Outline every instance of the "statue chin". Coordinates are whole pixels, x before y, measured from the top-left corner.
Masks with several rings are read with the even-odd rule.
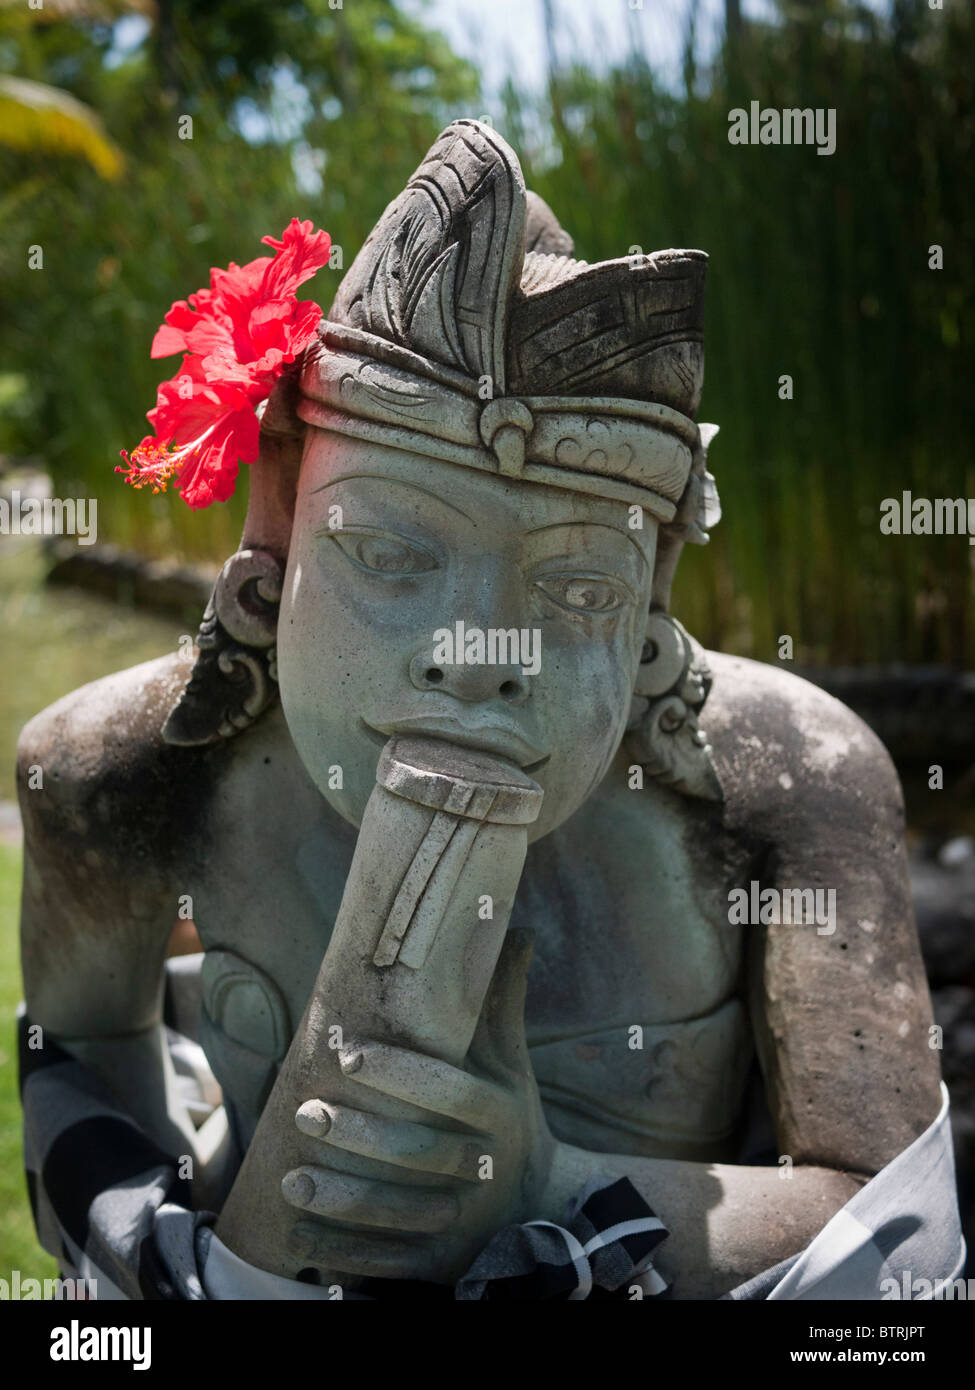
[[[360,718],[343,723],[324,717],[319,708],[307,703],[299,681],[292,683],[287,654],[280,652],[281,701],[292,742],[305,771],[330,807],[358,830],[376,782],[376,769],[389,735],[378,733]],[[621,720],[618,733],[597,769],[582,764],[574,747],[556,749],[538,766],[528,765],[528,774],[545,793],[538,819],[527,827],[529,845],[554,830],[578,810],[606,774],[622,741],[624,728]],[[445,765],[457,748],[470,746],[438,738],[443,743]],[[518,764],[510,758],[514,771]]]
[[[315,701],[309,701],[309,684],[314,682],[312,673],[292,672],[286,651],[279,654],[280,693],[282,709],[297,756],[314,785],[332,808],[345,820],[358,829],[370,794],[375,784],[376,768],[386,739],[372,740],[364,729],[346,728],[321,712]]]

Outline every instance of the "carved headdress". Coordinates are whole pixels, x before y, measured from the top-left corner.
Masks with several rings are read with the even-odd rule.
[[[494,129],[475,120],[456,120],[441,134],[403,191],[385,210],[345,277],[300,374],[297,416],[309,425],[510,477],[639,505],[661,523],[651,617],[666,610],[676,558],[684,541],[703,543],[721,511],[704,458],[715,428],[694,423],[703,381],[703,296],[707,256],[702,251],[665,251],[590,264],[572,258],[573,243],[542,199],[527,191],[517,156]],[[217,647],[240,607],[251,637],[263,603],[273,606],[277,584],[273,561],[284,556],[296,472],[282,467],[294,427],[279,399],[265,416],[261,457],[275,453],[275,467],[252,469],[251,504],[235,580],[224,574],[200,636]],[[684,734],[697,737],[694,713],[706,695],[707,679],[695,645],[670,618],[654,637],[637,686],[641,725],[664,697],[684,706]],[[166,726],[172,741],[200,743],[206,721],[189,720],[192,686]],[[244,726],[259,712],[253,699],[246,708],[224,712],[223,735]],[[690,791],[695,778],[653,769]],[[273,660],[264,675],[269,692]],[[236,658],[221,651],[224,667]]]
[[[458,120],[443,132],[400,196],[387,208],[349,270],[302,373],[299,415],[310,424],[505,475],[639,504],[663,523],[678,523],[683,540],[704,541],[709,520],[702,435],[694,421],[703,379],[703,301],[706,255],[698,251],[666,251],[589,265],[572,258],[572,242],[542,199],[526,191],[516,154],[493,129],[476,121]]]

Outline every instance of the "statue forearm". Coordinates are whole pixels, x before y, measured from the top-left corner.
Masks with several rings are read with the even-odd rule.
[[[759,1273],[803,1249],[839,1209],[847,1203],[867,1179],[861,1176],[815,1166],[795,1166],[786,1180],[780,1168],[715,1164],[592,1152],[561,1143],[557,1147],[545,1200],[545,1218],[560,1221],[566,1204],[595,1172],[614,1180],[626,1176],[667,1227],[671,1235],[654,1258],[655,1267],[671,1282],[679,1299],[715,1299]]]

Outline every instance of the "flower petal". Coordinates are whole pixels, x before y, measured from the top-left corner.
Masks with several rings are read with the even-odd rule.
[[[313,340],[323,312],[313,300],[296,301],[294,291],[329,260],[331,245],[329,235],[294,217],[279,239],[263,238],[278,253],[273,257],[261,256],[244,265],[211,270],[210,285],[173,304],[154,337],[151,352],[153,358],[185,353],[178,373],[158,386],[156,406],[147,413],[157,435],[145,438],[127,461],[126,480],[138,488],[147,485],[160,492],[172,476],[188,505],[199,508],[232,495],[240,461],[252,463],[258,456],[260,427],[254,410],[270,393],[283,371]]]
[[[176,485],[186,503],[193,508],[203,508],[215,501],[226,501],[233,493],[240,462],[253,463],[257,458],[259,443],[259,423],[253,410],[249,409],[225,414],[206,443],[183,467]]]
[[[310,278],[328,262],[331,252],[331,239],[325,231],[313,232],[313,223],[293,218],[279,241],[269,237],[262,238],[263,242],[277,249],[279,253],[265,272],[262,287],[262,297],[278,298],[285,294],[292,294],[296,288]]]

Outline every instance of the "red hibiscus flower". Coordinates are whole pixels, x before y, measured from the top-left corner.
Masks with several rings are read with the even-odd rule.
[[[147,485],[159,493],[173,480],[189,506],[199,508],[232,495],[240,462],[251,463],[257,458],[259,426],[254,408],[267,398],[279,376],[313,340],[322,312],[316,302],[295,300],[294,290],[329,260],[331,242],[327,233],[313,231],[311,222],[293,219],[280,238],[263,238],[278,254],[211,271],[210,287],[174,303],[154,339],[150,355],[155,358],[185,351],[179,374],[159,386],[156,407],[147,414],[156,434],[145,438],[131,455],[121,452],[128,468],[116,467],[136,489]]]

